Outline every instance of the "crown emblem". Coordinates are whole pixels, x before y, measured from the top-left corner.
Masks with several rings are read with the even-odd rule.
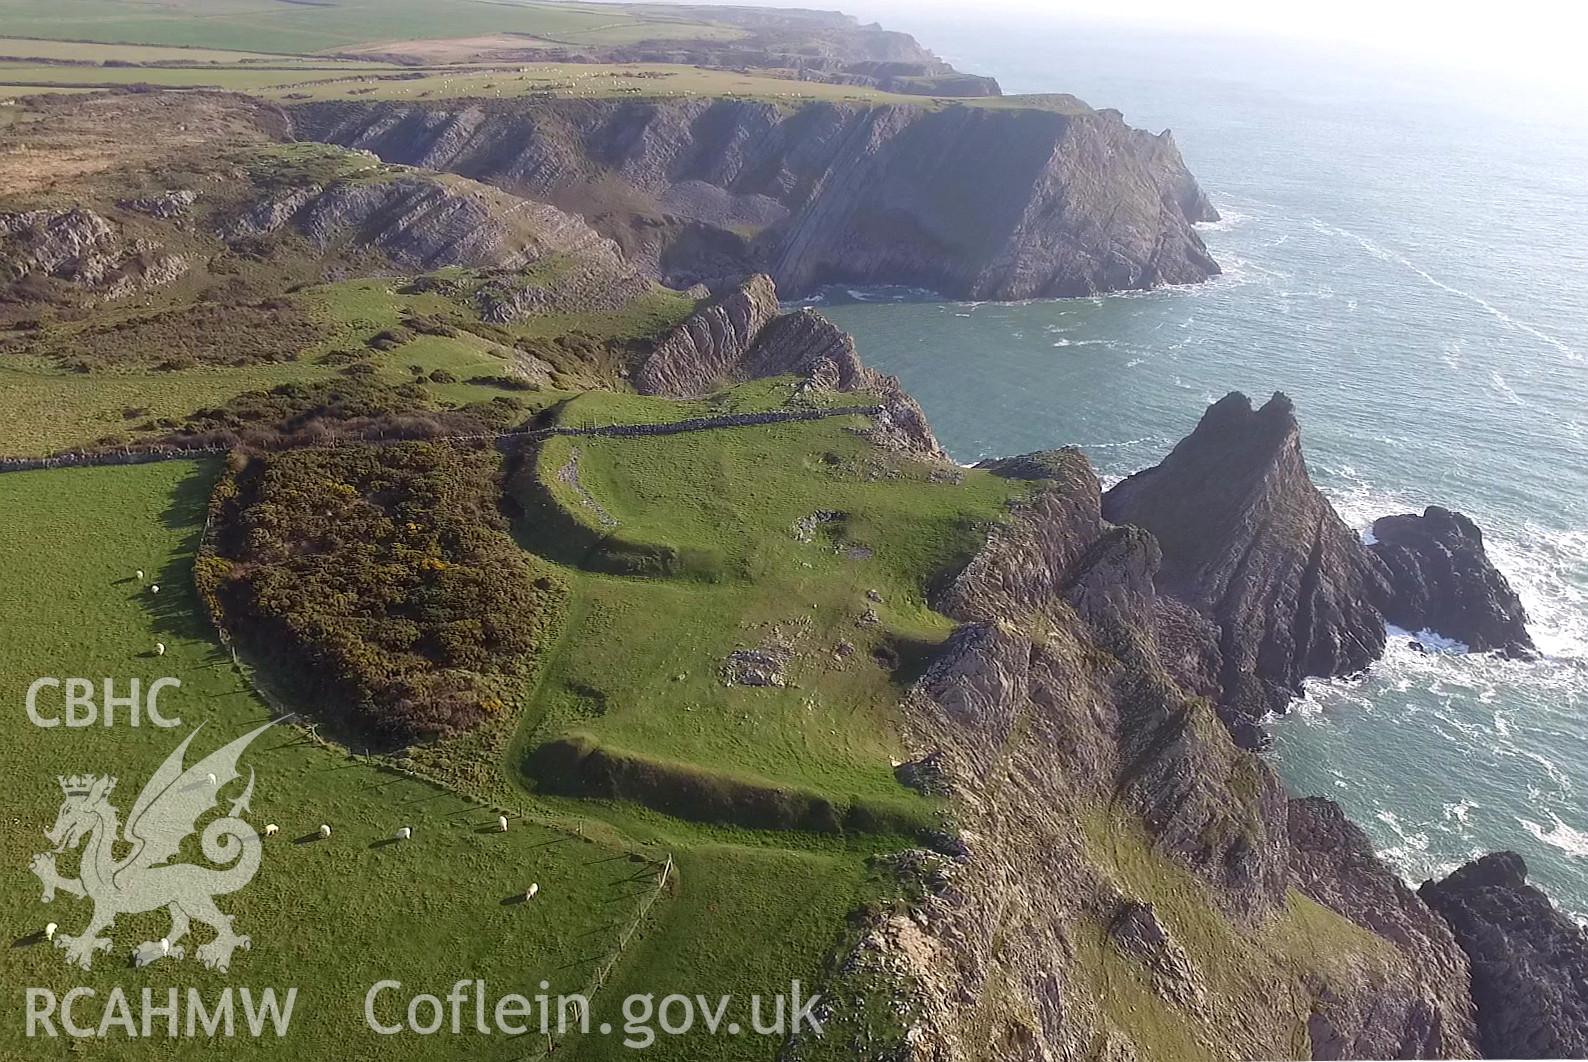
[[[59,783],[64,794],[69,797],[79,797],[88,795],[92,790],[99,777],[95,775],[75,775],[71,776],[58,776]],[[114,786],[115,780],[109,779],[109,783],[106,789],[107,794]]]

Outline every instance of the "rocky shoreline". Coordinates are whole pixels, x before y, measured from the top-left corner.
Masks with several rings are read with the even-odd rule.
[[[878,919],[851,963],[886,970],[915,1020],[906,1058],[945,1060],[978,1057],[989,1035],[1011,1058],[1176,1058],[1193,1041],[1216,1057],[1570,1057],[1581,1054],[1588,1026],[1588,937],[1526,881],[1520,856],[1493,854],[1415,892],[1397,877],[1335,803],[1318,797],[1293,798],[1259,755],[1261,714],[1282,708],[1306,677],[1345,674],[1371,665],[1385,647],[1385,615],[1413,608],[1447,638],[1473,628],[1506,633],[1473,649],[1530,647],[1506,580],[1484,557],[1475,525],[1444,510],[1379,522],[1387,534],[1371,547],[1350,531],[1308,479],[1292,404],[1281,394],[1256,410],[1242,394],[1222,399],[1163,463],[1102,493],[1087,458],[1073,449],[985,463],[995,473],[1041,482],[1042,490],[994,535],[937,603],[961,625],[905,701],[910,735],[953,800],[958,830],[941,883],[910,916]],[[1149,987],[1152,1017],[1115,1012],[1119,963]],[[1275,933],[1305,914],[1305,952],[1274,951]],[[1462,601],[1466,609],[1428,607],[1425,602]]]

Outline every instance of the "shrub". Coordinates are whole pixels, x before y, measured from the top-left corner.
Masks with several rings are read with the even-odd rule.
[[[518,700],[526,675],[566,593],[566,587],[513,543],[498,508],[500,457],[493,449],[467,449],[444,443],[401,443],[300,450],[257,458],[222,481],[215,508],[219,525],[214,547],[198,568],[205,600],[217,602],[226,625],[276,659],[316,699],[345,705],[357,730],[372,737],[402,743],[464,731]]]

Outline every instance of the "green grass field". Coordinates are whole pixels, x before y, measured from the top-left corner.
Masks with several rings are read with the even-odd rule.
[[[432,787],[353,761],[283,727],[258,739],[244,761],[258,773],[251,822],[279,824],[254,883],[222,905],[254,941],[225,978],[190,961],[161,963],[133,975],[122,949],[167,932],[156,916],[130,917],[116,929],[117,953],[100,957],[88,973],[71,970],[48,944],[13,946],[7,957],[7,986],[152,986],[297,986],[300,995],[293,1036],[238,1049],[239,1057],[456,1058],[458,1049],[444,1038],[406,1040],[400,1052],[365,1029],[360,1010],[364,988],[383,977],[441,990],[460,977],[484,977],[500,990],[531,993],[542,977],[564,992],[577,991],[642,900],[633,882],[638,869],[622,849],[521,821],[510,833],[479,832],[497,813]],[[0,674],[14,723],[0,749],[12,826],[0,843],[0,883],[10,941],[26,940],[50,920],[75,933],[89,916],[88,902],[62,896],[46,906],[28,867],[62,798],[55,776],[95,771],[119,776],[114,802],[125,812],[152,770],[189,730],[204,725],[194,746],[207,752],[269,716],[200,617],[188,573],[215,467],[178,461],[159,466],[14,474],[0,477],[0,614],[8,637]],[[54,675],[152,679],[174,674],[184,685],[161,698],[162,711],[182,718],[181,728],[36,729],[24,716],[24,693],[34,678]],[[25,1044],[20,1021],[0,1022],[0,1057],[68,1057],[65,1044]],[[117,1049],[116,1057],[209,1058],[202,1040]],[[470,1057],[519,1057],[526,1048],[502,1044],[470,1046]],[[542,886],[534,904],[503,904],[533,880]],[[416,828],[408,844],[377,846],[401,824]],[[334,824],[329,841],[295,844],[322,822]],[[132,578],[140,566],[162,587],[157,597]],[[168,647],[162,658],[150,651],[158,640]]]
[[[529,708],[507,757],[488,741],[414,750],[409,762],[454,790],[389,772],[281,727],[248,754],[259,778],[251,821],[280,823],[258,878],[227,907],[254,943],[225,978],[183,962],[135,972],[107,957],[80,976],[44,943],[16,947],[8,980],[63,991],[71,985],[298,986],[300,1012],[288,1041],[247,1043],[245,1057],[458,1058],[448,1037],[378,1040],[361,1023],[363,991],[385,976],[439,995],[458,978],[483,978],[497,991],[525,991],[547,978],[554,993],[580,991],[653,889],[656,862],[672,854],[676,873],[595,999],[595,1019],[623,1027],[618,1000],[631,993],[772,994],[796,979],[815,992],[850,913],[881,889],[865,860],[904,839],[753,831],[674,819],[631,804],[536,795],[519,772],[524,747],[575,722],[605,743],[675,759],[698,770],[806,787],[846,801],[856,794],[930,820],[933,808],[896,784],[888,768],[901,675],[871,658],[872,646],[935,643],[949,625],[924,606],[925,581],[964,550],[975,525],[996,518],[1015,486],[979,473],[962,486],[932,483],[910,464],[882,456],[837,420],[645,440],[582,440],[589,487],[635,537],[716,553],[720,577],[618,577],[569,568],[579,613],[535,679]],[[10,638],[0,671],[19,725],[0,747],[0,766],[13,780],[15,829],[0,846],[0,891],[18,941],[53,919],[72,932],[87,914],[87,903],[63,897],[46,906],[27,867],[61,798],[55,775],[114,770],[124,803],[181,736],[202,721],[206,751],[268,717],[266,707],[214,638],[193,596],[190,568],[216,463],[169,462],[161,465],[0,475],[0,615]],[[23,691],[39,675],[153,676],[181,676],[184,688],[161,702],[183,728],[35,729],[22,718]],[[725,652],[760,637],[756,624],[794,620],[806,631],[793,689],[724,688],[715,670]],[[778,1037],[659,1037],[645,1057],[682,1060],[774,1058]],[[790,526],[813,508],[836,502],[851,514],[840,535],[799,543]],[[612,710],[596,720],[569,716],[568,688],[600,685]],[[620,1036],[590,1035],[560,1045],[575,1058],[626,1056]],[[527,1041],[468,1041],[467,1058],[535,1057]],[[118,928],[117,947],[162,935],[160,920],[140,915]],[[197,1045],[148,1044],[116,1057],[198,1058]],[[854,628],[867,589],[879,589],[881,626]],[[0,1055],[22,1051],[15,1023],[0,1028]],[[503,903],[532,880],[543,888],[534,905]],[[335,824],[332,840],[293,844],[322,821]],[[505,837],[485,828],[506,807],[518,821]],[[411,843],[379,846],[401,824],[417,828]],[[856,643],[848,663],[833,659],[828,640]],[[760,406],[780,384],[759,384],[745,403]],[[131,576],[140,567],[162,588],[155,597]],[[609,410],[626,400],[599,395]]]
[[[575,590],[562,650],[550,659],[516,746],[521,754],[538,741],[566,734],[586,735],[604,747],[732,776],[815,790],[839,801],[855,796],[906,805],[916,802],[892,777],[888,760],[899,755],[893,712],[916,663],[945,637],[953,625],[926,605],[927,589],[938,575],[961,564],[1019,487],[986,473],[972,473],[958,486],[933,482],[926,467],[886,455],[852,433],[862,417],[645,438],[552,439],[541,448],[535,470],[543,491],[593,539],[609,535],[596,552],[653,555],[669,553],[679,558],[673,574],[632,576],[579,569],[579,558],[566,556],[566,535],[545,543],[534,515],[525,524],[525,541],[568,563]],[[786,644],[792,654],[786,687],[725,686],[722,666],[731,652],[765,643]],[[645,408],[658,400],[591,394],[569,405],[598,401],[603,414],[572,414],[575,422],[613,417],[614,406]],[[800,540],[795,525],[821,509],[844,513]]]
[[[475,312],[433,292],[404,294],[402,281],[383,278],[342,281],[317,287],[295,296],[326,329],[325,337],[286,362],[160,370],[150,367],[159,351],[126,367],[77,373],[40,358],[10,358],[0,364],[0,405],[15,413],[0,424],[0,456],[41,455],[84,446],[108,437],[134,442],[154,435],[138,426],[166,418],[178,420],[196,410],[216,406],[244,391],[266,389],[280,384],[332,379],[341,371],[341,364],[325,356],[335,350],[355,350],[376,367],[375,379],[395,383],[441,370],[455,380],[430,386],[439,400],[459,405],[492,399],[504,393],[500,388],[470,380],[510,375],[513,347],[461,329],[451,336],[409,333],[401,346],[378,352],[367,345],[372,336],[401,324],[405,314],[424,314],[462,322],[479,320]],[[619,311],[594,313],[537,315],[499,330],[504,340],[555,336],[574,331],[614,341],[663,331],[689,311],[691,300],[660,290]],[[514,398],[533,407],[567,396],[553,390],[536,394],[514,393]]]
[[[935,108],[950,105],[989,108],[1022,108],[1081,114],[1088,108],[1071,97],[1054,95],[979,97],[951,100],[881,91],[861,86],[792,80],[767,74],[667,64],[533,63],[494,67],[466,66],[415,68],[399,71],[373,65],[368,69],[311,65],[207,65],[171,67],[108,68],[0,61],[0,91],[19,95],[143,83],[178,88],[215,88],[248,93],[287,103],[333,100],[384,100],[509,99],[526,97],[663,99],[704,96],[759,100],[791,106],[815,101],[881,104]]]
[[[338,3],[259,3],[254,0],[156,0],[132,5],[121,0],[73,0],[66,4],[41,0],[9,0],[4,15],[8,35],[76,41],[160,45],[292,54],[322,52],[361,43],[505,33],[529,34],[562,41],[612,41],[721,33],[721,29],[652,14],[643,15],[604,5],[544,2],[491,3],[486,0],[344,0]]]

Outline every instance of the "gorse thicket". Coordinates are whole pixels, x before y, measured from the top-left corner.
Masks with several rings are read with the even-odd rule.
[[[408,443],[301,450],[253,458],[242,464],[218,494],[214,543],[199,566],[201,589],[224,623],[342,713],[354,729],[377,739],[406,742],[464,731],[516,701],[543,634],[562,602],[566,588],[516,545],[499,510],[501,458],[493,448],[471,449],[445,443]]]

